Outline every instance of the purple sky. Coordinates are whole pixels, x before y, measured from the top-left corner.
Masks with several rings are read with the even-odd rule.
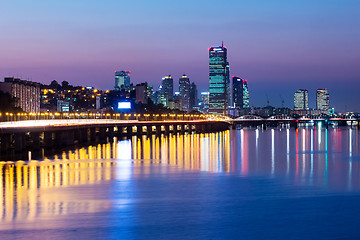
[[[54,79],[60,82],[66,79],[70,84],[92,86],[102,89],[112,89],[114,85],[114,70],[131,70],[133,83],[148,82],[157,88],[164,75],[171,74],[177,82],[179,77],[185,72],[198,86],[200,91],[208,91],[208,47],[220,45],[222,40],[228,49],[231,74],[248,79],[250,92],[250,106],[265,106],[267,95],[272,105],[281,106],[280,95],[285,99],[285,106],[293,107],[293,95],[297,88],[309,88],[310,107],[315,107],[315,88],[328,88],[332,107],[339,111],[349,110],[360,111],[360,0],[340,0],[248,1],[149,1],[81,0],[75,1],[69,0],[55,1],[1,0],[0,5],[0,77],[15,76],[43,83],[49,83]]]

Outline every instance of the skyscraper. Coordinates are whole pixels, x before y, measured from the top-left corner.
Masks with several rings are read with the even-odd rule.
[[[228,90],[229,76],[228,72],[229,68],[229,64],[227,60],[227,48],[223,46],[209,48],[209,113],[214,114],[227,114],[228,98]]]
[[[179,77],[179,90],[182,101],[182,110],[184,111],[188,111],[190,110],[189,106],[190,94],[190,81],[188,77],[184,74],[180,79]]]
[[[249,108],[249,96],[248,85],[247,80],[242,79],[238,77],[233,77],[233,99],[234,107],[239,110],[241,109],[245,109]]]
[[[123,90],[121,89],[129,90],[130,86],[130,71],[115,71],[115,90]]]
[[[193,108],[197,105],[197,94],[198,96],[197,88],[196,84],[193,82],[192,84],[191,82],[190,88],[190,92],[189,96],[190,94],[189,101],[189,109],[190,111],[194,109]]]
[[[168,106],[168,102],[173,99],[173,77],[172,79],[171,75],[169,75],[162,78],[162,94],[165,99],[165,106]]]
[[[152,85],[148,85],[147,90],[147,94],[148,98],[152,101],[154,101],[154,95],[153,86]]]
[[[329,114],[329,94],[327,89],[317,89],[316,92],[316,108],[324,113]]]
[[[209,92],[201,92],[201,100],[202,106],[201,104],[202,111],[207,113],[208,112],[209,98]]]
[[[306,89],[298,89],[294,95],[294,110],[307,110],[309,109],[308,104],[308,90]]]
[[[232,102],[231,91],[230,74],[230,67],[229,62],[227,62],[226,67],[226,82],[227,90],[226,88],[227,94],[227,107],[230,106],[231,106]]]

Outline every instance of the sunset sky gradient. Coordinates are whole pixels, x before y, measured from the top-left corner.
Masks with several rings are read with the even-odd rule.
[[[60,82],[67,79],[72,85],[92,86],[105,90],[114,88],[114,70],[131,70],[131,80],[134,84],[147,81],[157,89],[163,76],[171,74],[177,82],[179,77],[185,72],[198,86],[199,91],[208,91],[208,47],[220,45],[222,40],[228,49],[228,57],[230,64],[230,74],[248,79],[251,106],[265,106],[267,95],[272,105],[281,107],[281,95],[285,101],[285,106],[293,107],[293,94],[299,88],[308,88],[310,107],[315,107],[315,89],[320,88],[327,88],[330,94],[331,106],[340,111],[360,111],[360,1],[349,0],[239,1],[167,1],[65,0],[59,1],[37,0],[1,0],[0,5],[0,77],[13,76],[48,84],[54,79]]]

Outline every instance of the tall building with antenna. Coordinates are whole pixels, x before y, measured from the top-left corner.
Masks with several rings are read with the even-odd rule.
[[[209,114],[227,114],[227,109],[229,102],[229,86],[230,82],[229,77],[229,64],[227,60],[227,48],[222,45],[218,47],[213,47],[209,48]]]

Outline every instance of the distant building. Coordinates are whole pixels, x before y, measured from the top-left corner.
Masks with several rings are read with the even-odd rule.
[[[69,112],[70,110],[70,106],[69,102],[64,101],[62,100],[58,100],[57,103],[57,111],[60,112]]]
[[[210,92],[209,99],[209,113],[214,114],[227,114],[228,99],[229,89],[229,64],[227,60],[227,49],[223,45],[218,47],[213,47],[209,48],[209,94]]]
[[[40,84],[33,82],[11,77],[4,78],[4,82],[0,83],[0,91],[6,92],[16,99],[15,106],[20,108],[26,112],[32,112],[36,113],[40,112]]]
[[[201,92],[200,97],[199,107],[202,112],[206,113],[208,112],[209,100],[209,92]]]
[[[298,89],[294,95],[294,110],[307,110],[309,109],[308,104],[308,90],[306,89]]]
[[[96,98],[96,109],[101,109],[102,108],[101,99],[101,95],[97,95]]]
[[[53,83],[49,85],[41,85],[41,111],[58,111],[58,101],[63,101],[69,103],[69,112],[78,111],[86,111],[96,109],[102,109],[104,106],[108,108],[107,104],[109,104],[109,93],[101,91],[92,87],[85,87],[77,86],[75,87],[68,84],[61,86],[57,85],[56,81],[53,81]],[[114,92],[120,93],[118,90]]]
[[[316,108],[324,113],[329,114],[329,94],[327,89],[317,89],[316,92]]]
[[[265,106],[267,107],[259,108],[253,108],[251,112],[252,115],[256,115],[265,118],[267,118],[274,115],[275,108],[271,106]],[[245,115],[249,113],[242,113],[242,110],[240,110],[239,113],[239,115]]]
[[[208,105],[209,103],[209,92],[201,92],[201,100],[204,105]]]
[[[182,99],[180,93],[181,92],[175,92],[173,99],[168,102],[169,103],[168,106],[170,109],[177,109],[182,110]]]
[[[233,93],[232,91],[233,97],[233,103],[235,108],[239,110],[246,109],[250,107],[249,104],[249,96],[248,85],[247,80],[242,79],[238,77],[233,77]]]
[[[193,110],[195,106],[196,107],[197,107],[198,97],[197,87],[195,83],[193,83],[195,82],[191,83],[190,88],[189,105],[189,111]]]
[[[161,92],[160,88],[159,90],[155,91],[153,96],[153,100],[154,104],[160,104]]]
[[[162,86],[163,85],[160,85],[157,91],[154,92],[154,104],[161,104],[165,106],[166,106],[167,102],[165,97],[163,93]]]
[[[147,88],[147,95],[148,99],[151,99],[149,100],[154,101],[154,97],[153,86],[152,85],[148,85]]]
[[[227,90],[226,88],[227,94],[227,107],[231,106],[232,104],[231,86],[230,79],[230,67],[229,62],[227,62],[226,67],[226,82]]]
[[[308,117],[313,116],[317,116],[321,115],[322,112],[320,110],[314,109],[307,109],[305,110],[295,110],[291,111],[291,115],[293,115],[297,117],[302,116],[306,116]]]
[[[147,94],[148,90],[148,86],[146,82],[145,83],[137,84],[135,88],[136,94],[136,102],[140,102],[144,104],[147,104],[148,102],[148,96]]]
[[[190,109],[190,81],[188,77],[184,74],[179,80],[179,90],[182,101],[182,110],[185,111],[189,111]]]
[[[123,90],[129,91],[130,89],[130,71],[115,71],[115,90],[120,90],[125,89]]]
[[[165,98],[165,102],[164,106],[167,107],[169,101],[173,100],[173,77],[172,79],[171,75],[169,75],[162,78],[162,93],[164,100]]]

